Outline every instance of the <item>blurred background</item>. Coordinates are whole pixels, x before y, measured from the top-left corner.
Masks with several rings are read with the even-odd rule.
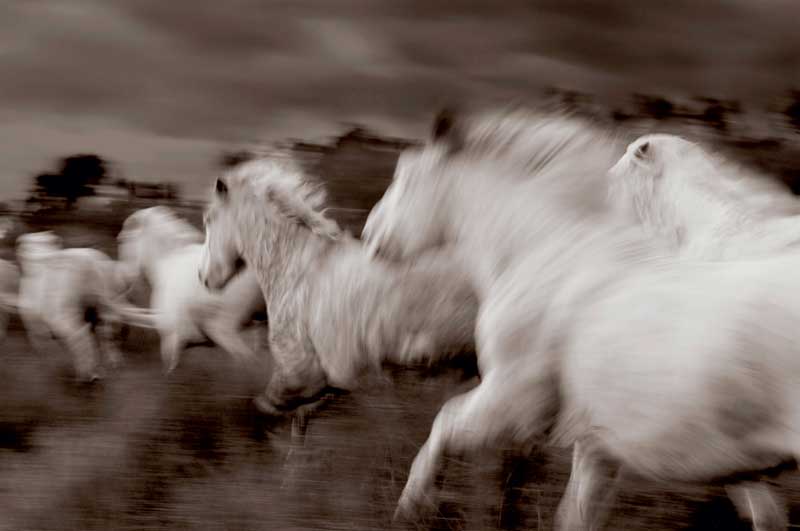
[[[69,246],[90,246],[116,256],[116,235],[124,218],[138,208],[165,203],[198,225],[207,188],[217,173],[248,156],[287,150],[328,187],[335,217],[358,235],[367,212],[388,186],[399,151],[425,137],[435,112],[444,105],[512,101],[563,106],[634,136],[648,132],[676,132],[703,142],[800,192],[800,3],[796,0],[675,0],[661,3],[636,0],[231,0],[224,2],[141,0],[22,0],[0,2],[0,255],[12,259],[15,236],[31,230],[55,229]],[[249,406],[252,387],[217,348],[198,347],[185,356],[179,375],[161,378],[155,335],[135,330],[125,343],[132,360],[119,376],[88,393],[69,386],[69,366],[32,357],[18,321],[6,343],[0,383],[0,529],[385,529],[413,457],[443,399],[474,384],[470,367],[401,371],[360,395],[343,398],[311,426],[307,446],[289,452],[286,426],[264,427]],[[493,453],[470,461],[450,463],[441,506],[430,529],[548,529],[568,472],[568,455],[552,451],[528,460],[498,460]],[[676,487],[672,492],[640,483],[626,486],[610,529],[747,529],[718,489]],[[786,496],[797,503],[797,485],[785,480]]]

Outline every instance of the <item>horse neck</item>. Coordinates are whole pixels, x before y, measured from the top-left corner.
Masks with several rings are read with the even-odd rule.
[[[275,221],[258,220],[245,225],[253,232],[249,236],[242,238],[244,245],[242,252],[243,257],[258,279],[265,297],[271,328],[281,322],[287,323],[298,318],[306,299],[306,295],[309,288],[308,271],[317,266],[333,243],[313,234],[304,227],[296,226],[287,226],[275,227]]]
[[[632,231],[608,210],[599,212],[589,209],[584,215],[578,211],[570,197],[559,206],[553,206],[546,196],[537,192],[538,183],[531,181],[519,188],[513,183],[491,183],[493,190],[481,185],[465,187],[469,192],[453,198],[471,208],[455,208],[454,212],[461,212],[461,218],[455,217],[460,243],[456,247],[482,300],[508,272],[523,265],[532,268],[530,280],[535,291],[544,293],[556,288],[570,272],[582,266],[602,268],[607,263],[618,261],[632,239],[649,248],[639,236],[641,229],[637,228]],[[477,204],[485,207],[477,207],[483,215],[474,216]],[[493,197],[488,204],[479,197]],[[499,200],[503,197],[512,198],[508,200]],[[625,236],[617,237],[622,231]]]

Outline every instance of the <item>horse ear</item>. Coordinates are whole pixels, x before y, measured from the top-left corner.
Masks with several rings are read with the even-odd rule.
[[[432,131],[432,140],[435,142],[445,142],[451,152],[457,151],[463,147],[464,141],[460,125],[459,112],[454,107],[445,107],[438,112],[434,120]]]
[[[227,197],[228,193],[228,188],[226,183],[222,179],[218,178],[216,181],[215,188],[216,195],[221,198]]]
[[[638,146],[634,154],[637,159],[643,160],[648,159],[652,155],[652,151],[650,148],[650,141],[645,141]]]
[[[340,238],[342,234],[342,230],[336,222],[326,217],[292,194],[284,190],[274,187],[269,187],[266,192],[266,199],[286,218],[300,225],[305,227],[315,234],[332,240],[336,240]]]

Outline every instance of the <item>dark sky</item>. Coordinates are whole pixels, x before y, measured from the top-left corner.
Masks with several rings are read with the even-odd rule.
[[[216,2],[176,0],[31,0],[0,2],[0,197],[22,193],[31,175],[50,167],[56,157],[80,151],[96,152],[114,161],[120,174],[135,179],[179,181],[189,196],[204,193],[220,149],[242,142],[296,137],[320,139],[337,132],[341,122],[361,122],[388,134],[419,136],[425,132],[433,112],[444,103],[469,98],[525,98],[552,84],[599,93],[606,98],[620,97],[634,90],[676,94],[700,94],[739,98],[747,102],[763,102],[800,85],[800,0],[530,0],[228,0]]]

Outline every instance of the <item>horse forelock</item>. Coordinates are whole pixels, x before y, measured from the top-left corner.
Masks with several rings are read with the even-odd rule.
[[[283,218],[294,218],[297,213],[292,211],[292,207],[297,207],[328,223],[335,224],[333,220],[326,215],[327,194],[322,184],[309,176],[291,159],[264,157],[245,163],[231,170],[225,177],[231,186],[241,189],[236,208],[249,215],[262,215],[268,211]]]

